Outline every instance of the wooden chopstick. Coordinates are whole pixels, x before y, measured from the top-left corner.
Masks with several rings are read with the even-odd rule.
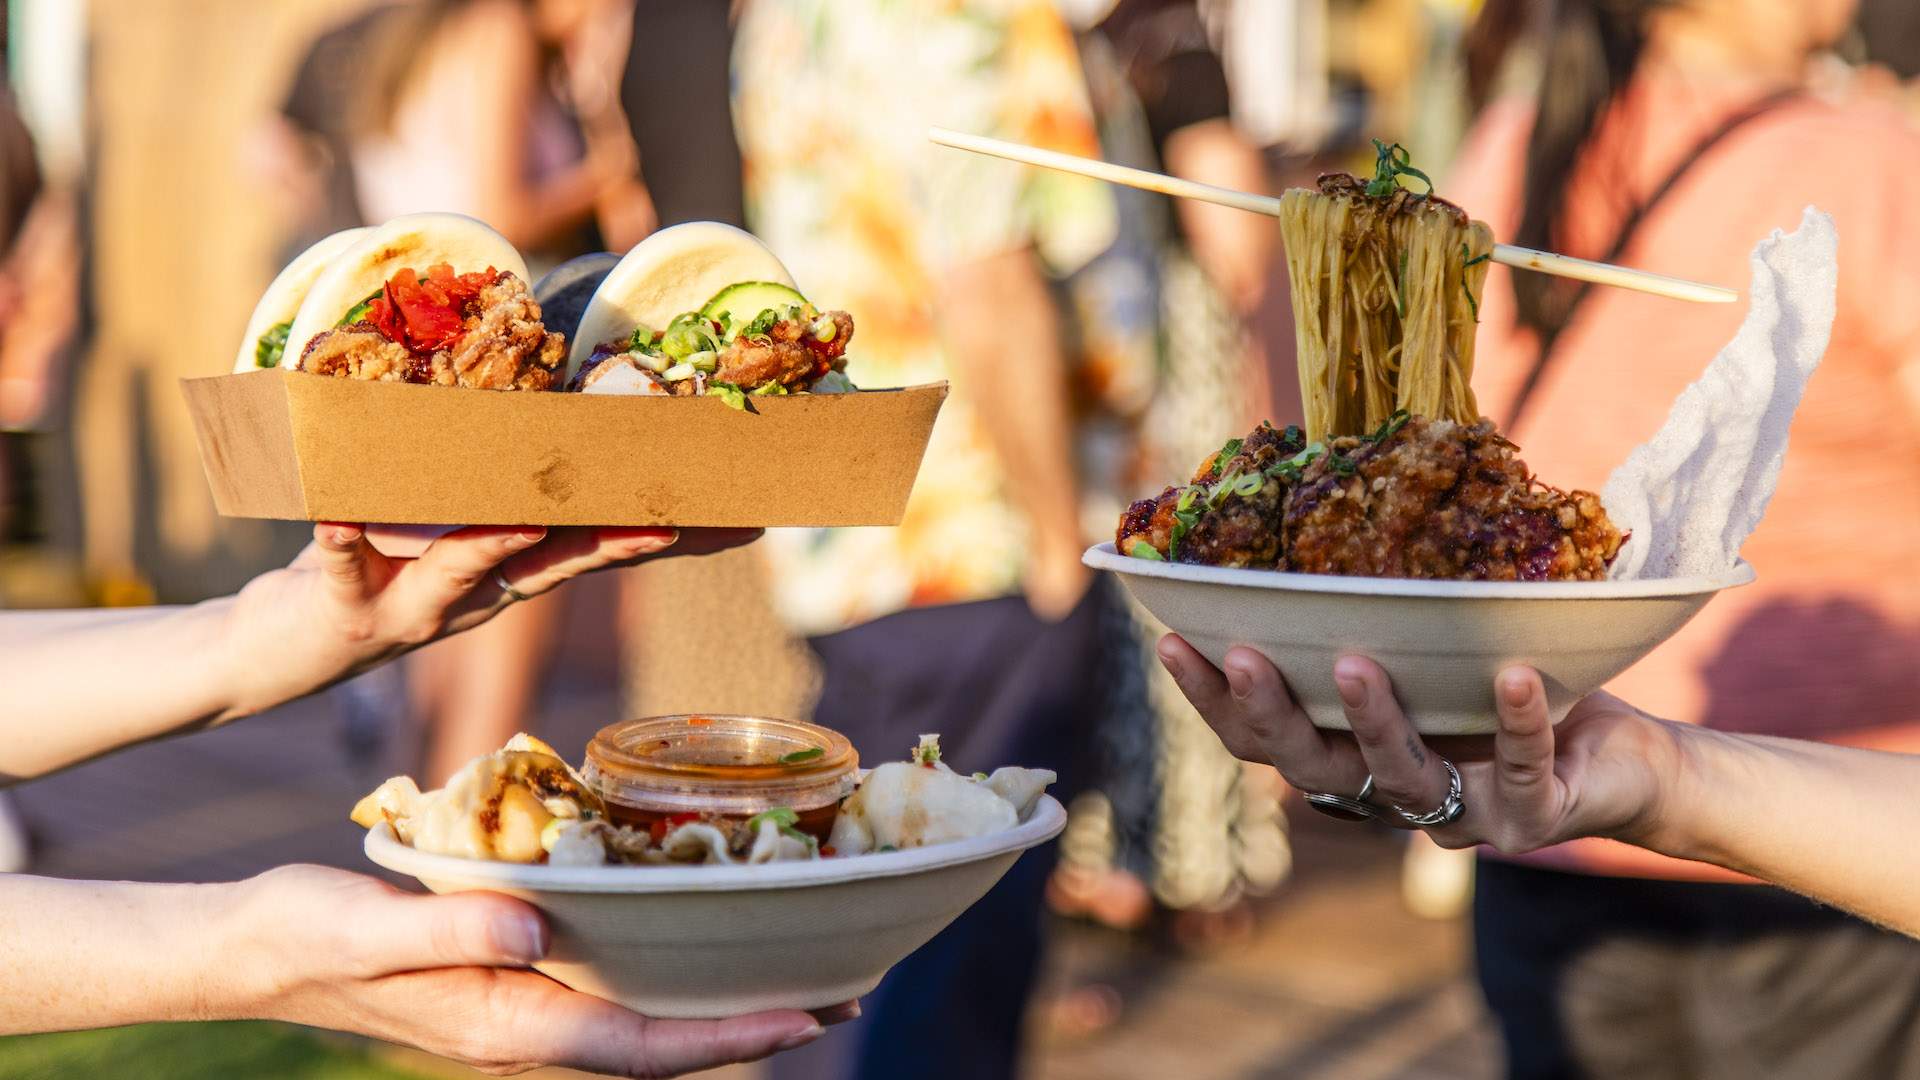
[[[937,127],[928,129],[928,137],[937,144],[1183,198],[1189,198],[1274,217],[1280,214],[1280,199],[1174,177],[1112,163]],[[1740,298],[1735,290],[1666,275],[1500,243],[1494,245],[1492,261],[1517,268],[1698,303],[1730,303]]]

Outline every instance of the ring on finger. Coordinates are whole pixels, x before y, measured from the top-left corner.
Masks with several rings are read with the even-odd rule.
[[[1380,811],[1366,801],[1374,791],[1374,777],[1369,774],[1357,795],[1351,798],[1327,792],[1303,792],[1303,796],[1308,805],[1319,812],[1343,821],[1360,822],[1378,819]]]
[[[1456,767],[1448,760],[1441,758],[1440,762],[1449,776],[1449,789],[1438,807],[1424,813],[1415,813],[1397,805],[1392,809],[1407,823],[1422,828],[1438,827],[1452,824],[1460,819],[1464,812],[1462,779]]]
[[[508,602],[525,602],[531,598],[527,595],[521,592],[506,578],[502,570],[496,568],[493,572],[492,577],[494,582],[501,590]]]

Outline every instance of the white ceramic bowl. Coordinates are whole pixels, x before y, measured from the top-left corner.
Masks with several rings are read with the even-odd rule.
[[[383,826],[367,832],[364,853],[381,867],[417,878],[436,894],[486,889],[523,899],[545,912],[553,932],[550,953],[537,969],[573,989],[611,1000],[649,1016],[714,1019],[774,1008],[816,1009],[855,999],[873,990],[887,970],[925,943],[985,894],[1026,850],[1057,836],[1066,823],[1066,811],[1052,796],[1043,796],[1024,823],[997,834],[917,849],[826,860],[741,866],[670,866],[553,867],[474,860],[421,852],[402,844]]]
[[[1250,646],[1271,659],[1317,727],[1348,728],[1331,672],[1339,655],[1363,654],[1380,663],[1392,678],[1397,696],[1420,732],[1437,735],[1486,734],[1494,729],[1493,677],[1506,665],[1525,662],[1541,671],[1554,723],[1580,698],[1600,688],[1679,630],[1720,590],[1750,583],[1755,574],[1745,561],[1720,578],[1574,582],[1477,582],[1348,577],[1185,565],[1122,556],[1108,542],[1089,549],[1083,560],[1089,567],[1115,572],[1148,611],[1218,665],[1232,645]]]

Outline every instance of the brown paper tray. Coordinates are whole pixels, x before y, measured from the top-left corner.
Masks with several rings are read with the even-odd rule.
[[[943,383],[857,394],[754,398],[755,413],[740,412],[713,398],[663,398],[485,391],[337,379],[275,370],[181,381],[218,512],[238,517],[414,524],[765,526],[881,526],[898,525],[947,386]]]

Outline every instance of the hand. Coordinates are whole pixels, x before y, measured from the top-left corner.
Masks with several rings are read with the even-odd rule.
[[[324,523],[315,526],[315,540],[288,568],[258,577],[237,595],[226,617],[223,654],[231,659],[232,715],[247,715],[322,688],[441,637],[477,626],[515,601],[496,583],[496,573],[525,598],[542,594],[579,575],[612,567],[631,566],[662,555],[710,554],[752,541],[760,531],[741,529],[675,530],[667,528],[555,528],[470,527],[438,538],[416,559],[389,558],[372,549],[359,525]]]
[[[1582,836],[1605,836],[1644,844],[1660,826],[1660,809],[1679,776],[1680,751],[1671,727],[1602,692],[1581,700],[1557,728],[1548,722],[1545,693],[1538,674],[1525,666],[1503,670],[1494,683],[1499,730],[1491,739],[1446,739],[1444,748],[1461,774],[1465,814],[1451,825],[1426,830],[1440,845],[1452,848],[1486,844],[1506,853],[1521,853]],[[1383,822],[1409,828],[1390,807],[1396,804],[1418,813],[1440,806],[1450,786],[1440,755],[1427,746],[1401,711],[1386,673],[1370,660],[1350,655],[1339,660],[1334,671],[1353,734],[1317,729],[1292,698],[1281,675],[1262,655],[1242,646],[1228,651],[1224,674],[1179,637],[1170,634],[1159,643],[1160,657],[1190,701],[1236,757],[1271,764],[1297,789],[1353,796],[1371,773]]]
[[[414,1046],[498,1075],[553,1064],[626,1077],[663,1077],[758,1058],[809,1043],[822,1033],[821,1021],[799,1010],[768,1012],[721,1021],[656,1020],[566,988],[525,966],[546,954],[548,930],[536,908],[503,895],[481,892],[433,896],[409,895],[371,878],[318,866],[289,866],[242,883],[233,924],[238,941],[218,958],[215,979],[237,985],[209,988],[214,1014],[268,1018],[349,1031]],[[847,1005],[824,1017],[829,1022],[858,1015],[857,1006]]]

